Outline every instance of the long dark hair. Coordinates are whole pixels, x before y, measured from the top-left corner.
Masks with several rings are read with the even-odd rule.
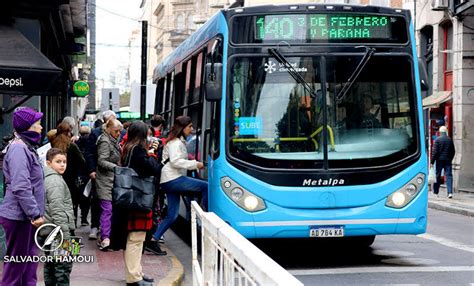
[[[148,125],[141,121],[134,121],[128,129],[127,136],[128,136],[127,141],[123,148],[122,152],[121,159],[122,164],[126,164],[128,162],[125,162],[127,155],[132,149],[133,147],[138,145],[145,149],[147,149],[146,141],[147,137]]]
[[[57,126],[57,132],[55,137],[51,143],[52,148],[57,148],[62,150],[63,152],[67,152],[68,149],[71,143],[72,131],[72,129],[69,123],[63,122]]]
[[[190,117],[186,116],[178,116],[175,120],[173,125],[170,130],[168,135],[167,142],[168,142],[176,138],[180,138],[183,134],[183,129],[187,126],[192,123],[192,121]]]

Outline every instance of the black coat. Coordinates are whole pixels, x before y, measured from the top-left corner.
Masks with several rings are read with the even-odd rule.
[[[142,147],[137,145],[133,150],[130,161],[129,167],[135,170],[138,175],[146,177],[153,176],[159,181],[162,167],[161,163],[156,159],[147,155],[147,151]],[[116,250],[125,249],[126,245],[127,236],[129,232],[128,226],[128,222],[131,217],[129,210],[119,208],[113,205],[112,225],[111,240],[111,248]],[[122,162],[122,166],[125,166],[129,163],[128,162]]]
[[[65,171],[63,177],[71,193],[74,203],[76,204],[80,198],[80,194],[77,183],[78,176],[80,175],[80,170],[85,168],[85,161],[83,156],[79,148],[75,143],[71,143],[67,151],[67,166]]]
[[[435,140],[434,145],[432,152],[431,163],[433,164],[438,161],[449,162],[449,163],[453,160],[455,153],[455,148],[452,139],[446,135],[442,135]]]
[[[99,137],[102,133],[103,131],[102,126],[99,126],[99,127],[92,129],[91,133],[88,138],[85,148],[84,156],[86,161],[87,169],[87,170],[89,174],[96,171],[97,165],[97,141]]]

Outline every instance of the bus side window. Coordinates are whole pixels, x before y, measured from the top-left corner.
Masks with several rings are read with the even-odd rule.
[[[156,91],[155,110],[154,114],[158,114],[163,115],[163,103],[165,92],[165,78],[162,78],[158,81]]]
[[[164,97],[164,105],[163,112],[164,118],[167,124],[165,130],[169,131],[170,127],[173,122],[171,115],[172,97],[173,93],[173,84],[174,72],[167,75],[166,80],[165,90]]]
[[[174,91],[173,98],[171,106],[172,110],[172,116],[173,122],[176,117],[177,117],[184,114],[182,109],[180,109],[184,95],[184,88],[186,69],[186,63],[181,63],[176,65],[174,72]]]

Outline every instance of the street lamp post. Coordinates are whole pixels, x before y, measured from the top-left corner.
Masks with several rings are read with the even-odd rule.
[[[146,119],[146,89],[147,67],[147,33],[148,25],[147,21],[142,21],[142,40],[141,63],[141,83],[140,106],[140,116],[141,120],[145,121]]]

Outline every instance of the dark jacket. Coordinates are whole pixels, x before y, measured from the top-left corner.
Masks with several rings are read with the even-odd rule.
[[[87,143],[85,147],[85,157],[87,168],[88,173],[96,172],[97,164],[97,141],[99,137],[102,133],[103,131],[102,126],[99,126],[99,127],[92,129],[91,133],[87,139]]]
[[[87,135],[82,135],[76,142],[76,144],[84,158],[85,159],[86,150],[89,138],[89,134],[85,134]],[[85,161],[84,160],[84,165],[78,170],[79,177],[83,178],[87,178],[89,177],[89,173],[87,169],[87,165]]]
[[[147,231],[151,229],[152,225],[152,211],[146,212],[142,212],[125,210],[114,207],[113,212],[111,242],[112,249],[125,249],[126,241],[128,233],[132,231]],[[146,177],[149,176],[154,176],[159,181],[162,166],[160,162],[153,157],[148,156],[146,151],[142,146],[137,146],[131,150],[133,150],[132,154],[130,158],[130,163],[129,167],[135,170],[138,175]],[[127,166],[128,162],[122,162],[123,166]]]
[[[45,193],[43,177],[43,170],[38,156],[32,146],[17,137],[8,146],[6,150],[6,154],[4,158],[3,167],[4,178],[6,186],[4,200],[0,207],[0,216],[12,220],[25,221],[29,221],[36,217],[44,215],[45,203]]]
[[[85,167],[85,161],[84,157],[80,151],[79,147],[75,143],[71,143],[67,150],[67,166],[65,171],[63,177],[75,201],[80,197],[79,191],[77,186],[77,182],[80,171],[82,169]]]
[[[441,161],[451,163],[454,157],[455,153],[455,148],[453,142],[451,138],[444,134],[436,139],[434,143],[434,146],[432,152],[431,163],[433,164],[438,161]]]
[[[142,147],[137,145],[133,150],[132,157],[131,155],[130,163],[129,167],[135,170],[139,176],[144,176],[142,177],[151,176],[158,176],[157,179],[159,179],[160,174],[162,165],[158,160],[152,157],[148,156],[147,151]],[[121,162],[124,164],[128,164],[128,162]]]

